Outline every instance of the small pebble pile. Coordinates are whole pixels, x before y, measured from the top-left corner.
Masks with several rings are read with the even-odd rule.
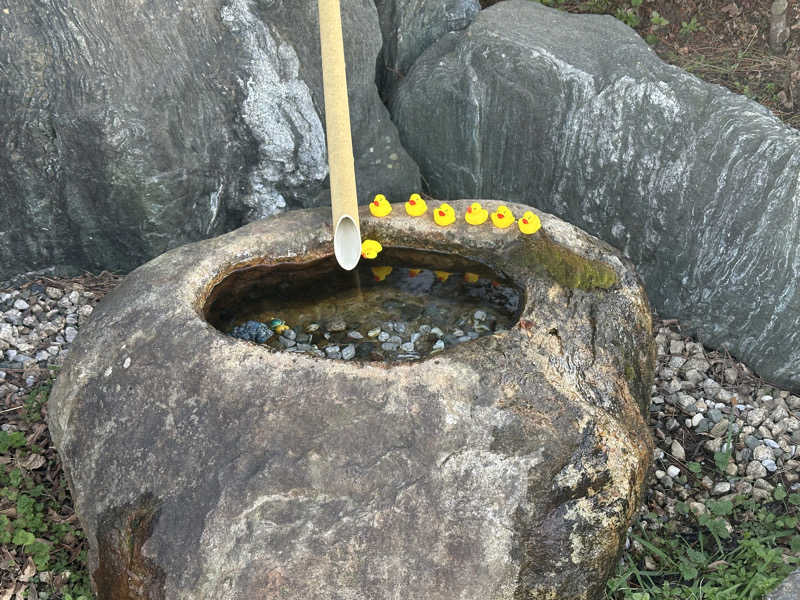
[[[306,353],[323,358],[347,360],[356,359],[375,361],[413,361],[441,351],[456,344],[473,340],[483,335],[504,331],[497,323],[500,316],[489,310],[477,310],[459,315],[455,328],[446,330],[428,323],[401,321],[385,321],[365,327],[355,328],[341,317],[335,317],[323,322],[312,322],[306,325],[289,328],[278,318],[268,323],[250,320],[233,328],[229,333],[234,337],[267,345],[277,350]]]
[[[51,286],[41,283],[34,283],[26,287],[7,289],[0,288],[0,396],[20,389],[20,377],[14,377],[12,382],[12,374],[25,374],[22,387],[32,387],[38,380],[40,371],[46,372],[48,367],[59,365],[78,332],[78,328],[92,314],[97,298],[96,294],[75,283],[61,287]]]
[[[666,321],[658,328],[656,338],[658,361],[650,408],[651,423],[657,445],[653,472],[648,493],[649,526],[657,530],[667,520],[675,516],[676,504],[683,501],[695,515],[705,513],[707,500],[725,500],[740,495],[759,501],[770,501],[776,485],[780,484],[790,491],[800,490],[800,397],[761,382],[746,366],[719,352],[709,352],[700,344],[682,335],[675,321]]]

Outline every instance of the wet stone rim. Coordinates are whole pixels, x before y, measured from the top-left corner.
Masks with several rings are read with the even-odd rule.
[[[224,268],[207,286],[200,304],[202,318],[227,335],[264,346],[271,350],[298,353],[320,358],[393,362],[425,359],[455,345],[493,334],[501,334],[518,322],[519,316],[529,308],[527,289],[530,278],[545,276],[569,288],[587,290],[612,288],[619,283],[619,274],[608,261],[618,268],[623,266],[609,245],[609,255],[598,256],[596,240],[569,225],[565,231],[559,220],[552,224],[546,214],[542,216],[548,225],[532,236],[521,235],[517,228],[499,229],[490,225],[470,226],[461,217],[470,202],[452,201],[458,217],[455,223],[447,227],[430,227],[430,216],[411,217],[406,214],[401,203],[394,204],[391,216],[383,218],[372,217],[364,206],[360,211],[362,237],[381,240],[383,244],[413,253],[437,248],[432,253],[438,263],[415,265],[421,268],[461,270],[470,262],[485,280],[497,285],[495,278],[503,278],[507,287],[518,291],[520,298],[508,323],[496,327],[485,309],[480,308],[461,315],[458,325],[446,331],[434,324],[425,324],[411,332],[403,319],[384,320],[362,329],[348,327],[346,322],[323,328],[323,323],[313,322],[296,326],[277,317],[259,321],[250,319],[224,329],[209,316],[228,278],[246,271],[253,273],[284,269],[291,273],[333,257],[332,240],[328,238],[330,249],[308,248],[304,255],[254,257]],[[498,201],[483,201],[486,208],[491,210],[504,203]],[[515,214],[521,214],[522,206],[506,203]],[[585,253],[581,255],[565,247],[566,242]],[[381,263],[362,259],[361,265]],[[330,235],[330,225],[326,223],[324,231]],[[419,338],[424,338],[422,348],[418,347]]]

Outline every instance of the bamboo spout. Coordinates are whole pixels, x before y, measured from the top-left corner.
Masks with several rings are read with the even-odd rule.
[[[358,263],[361,255],[361,239],[357,200],[345,65],[340,4],[339,0],[318,0],[326,129],[331,194],[332,222],[334,230],[334,252],[338,263],[344,270],[353,270]]]

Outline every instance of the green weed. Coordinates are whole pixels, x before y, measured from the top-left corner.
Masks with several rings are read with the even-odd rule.
[[[83,535],[72,512],[70,494],[61,476],[47,479],[46,475],[60,472],[55,453],[51,449],[42,447],[40,443],[49,446],[49,439],[36,444],[37,430],[27,436],[21,431],[0,431],[0,454],[4,459],[0,464],[0,526],[0,545],[4,546],[15,563],[10,565],[12,572],[21,570],[30,559],[37,572],[30,581],[40,592],[47,592],[47,597],[68,600],[91,600],[91,594]],[[30,392],[23,402],[22,421],[34,425],[43,422],[42,410],[48,398],[51,380]]]
[[[607,583],[607,597],[619,600],[757,600],[774,587],[800,563],[796,555],[800,547],[796,510],[800,502],[800,493],[794,499],[779,486],[774,491],[775,504],[763,505],[742,497],[706,502],[707,512],[694,517],[696,533],[680,533],[675,521],[668,521],[660,532],[654,532],[645,520],[639,520],[631,536],[635,548],[620,562],[616,574]],[[678,503],[675,510],[686,518],[693,519],[685,503]],[[645,519],[658,518],[652,512]]]
[[[687,36],[695,32],[700,31],[704,31],[705,27],[701,26],[697,21],[696,17],[694,15],[689,22],[684,21],[681,23],[681,27],[679,31],[679,35]]]

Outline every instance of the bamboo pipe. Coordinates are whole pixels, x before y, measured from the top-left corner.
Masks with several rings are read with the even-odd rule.
[[[361,239],[357,200],[344,55],[340,0],[318,0],[325,114],[330,183],[334,247],[335,258],[344,270],[354,270],[361,256]]]

